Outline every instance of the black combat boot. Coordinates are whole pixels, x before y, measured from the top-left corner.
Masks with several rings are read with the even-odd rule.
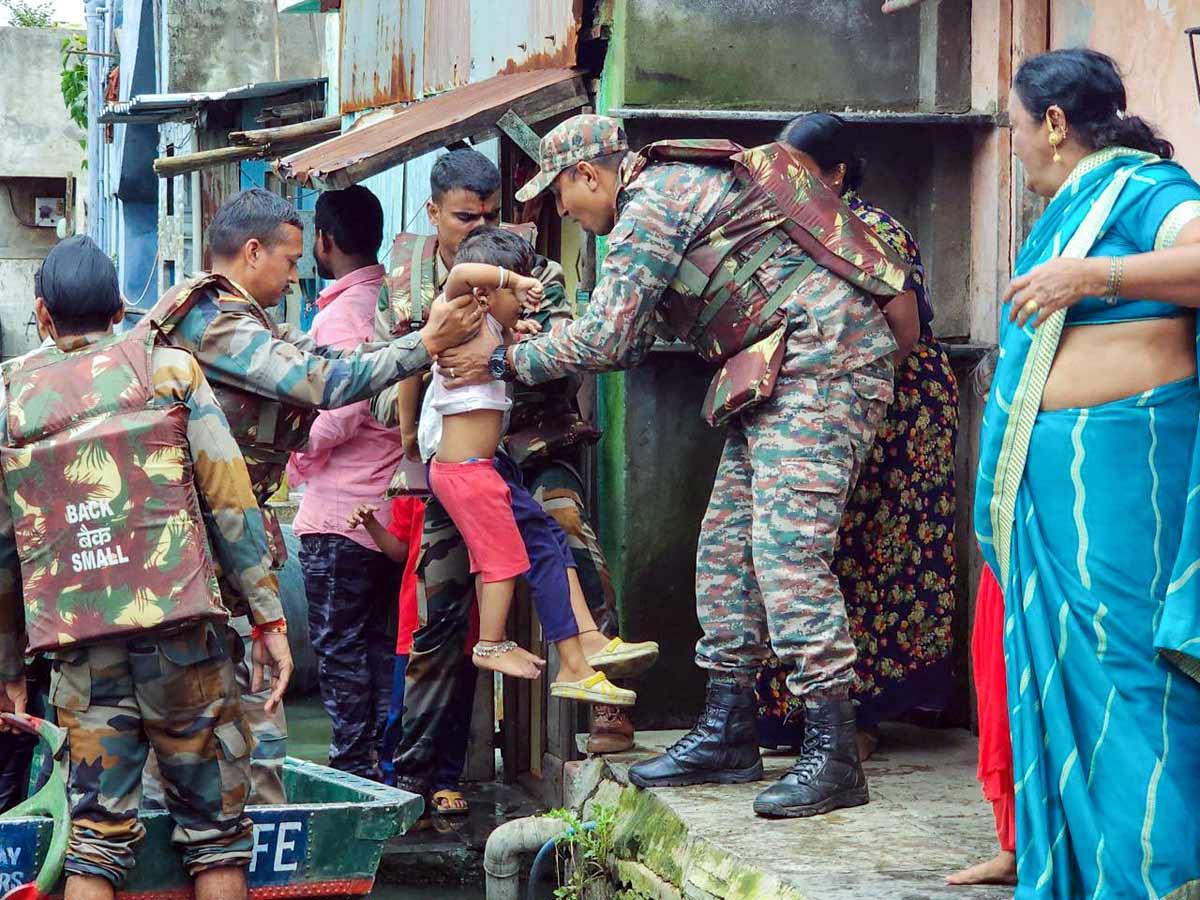
[[[674,786],[708,783],[732,784],[761,780],[763,771],[756,733],[757,698],[753,683],[745,685],[710,679],[704,708],[694,728],[667,750],[665,754],[636,764],[629,769],[630,781],[639,787]]]
[[[856,717],[854,704],[848,700],[833,700],[806,708],[804,743],[798,760],[784,777],[757,797],[753,806],[755,813],[765,817],[805,817],[823,814],[838,808],[865,805],[869,800],[867,781],[860,762],[856,742]]]

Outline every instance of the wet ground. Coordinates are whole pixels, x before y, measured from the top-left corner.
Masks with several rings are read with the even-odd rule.
[[[479,887],[415,886],[380,885],[369,896],[381,900],[477,900],[484,897],[484,890]]]
[[[432,825],[389,842],[380,865],[376,888],[369,896],[386,900],[471,900],[484,897],[482,856],[488,835],[502,822],[543,812],[521,791],[502,784],[465,785],[464,793],[472,809],[470,817],[453,819],[435,816]],[[327,765],[331,726],[317,696],[287,700],[289,755]]]
[[[958,728],[932,729],[889,723],[882,726],[882,739],[876,755],[865,765],[871,792],[870,805],[807,819],[768,821],[753,815],[752,799],[793,762],[794,754],[772,753],[764,757],[766,781],[754,784],[653,789],[656,812],[678,827],[678,846],[665,846],[659,850],[680,865],[685,883],[684,896],[726,896],[717,886],[733,882],[732,871],[769,879],[779,887],[765,896],[851,900],[1001,900],[1012,897],[1011,887],[951,888],[943,878],[964,866],[992,857],[997,848],[990,806],[983,800],[975,776],[977,741],[969,732]],[[640,732],[636,751],[605,758],[616,780],[625,784],[627,765],[661,750],[680,736],[681,732]]]

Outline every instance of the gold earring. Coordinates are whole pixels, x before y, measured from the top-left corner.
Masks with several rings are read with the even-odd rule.
[[[1060,132],[1056,130],[1051,130],[1048,139],[1051,146],[1054,152],[1052,160],[1056,163],[1060,163],[1062,159],[1059,149],[1060,145],[1064,142],[1065,136]]]

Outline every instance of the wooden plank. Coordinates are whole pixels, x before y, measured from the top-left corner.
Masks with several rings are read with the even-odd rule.
[[[346,166],[332,171],[320,178],[314,178],[318,185],[326,188],[341,189],[410,159],[459,140],[496,129],[496,121],[511,108],[527,122],[533,124],[572,108],[577,108],[588,102],[581,79],[575,78],[551,86],[514,102],[506,101],[479,110],[464,118],[419,135],[412,140],[392,147],[381,148]]]
[[[496,779],[495,753],[495,712],[494,673],[487,670],[479,670],[471,719],[467,759],[464,774],[465,780],[471,782],[488,782]]]

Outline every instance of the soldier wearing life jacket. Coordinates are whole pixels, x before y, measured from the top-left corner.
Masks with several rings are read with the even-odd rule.
[[[379,391],[428,367],[436,354],[474,334],[482,320],[478,305],[465,298],[461,303],[433,303],[422,327],[382,345],[369,345],[352,352],[316,345],[308,335],[276,322],[269,313],[298,280],[297,264],[303,253],[302,224],[295,207],[279,196],[257,188],[240,193],[223,204],[206,230],[212,258],[212,272],[182,283],[162,298],[144,319],[144,326],[160,329],[169,344],[192,352],[209,379],[247,463],[255,493],[266,519],[275,567],[281,567],[286,557],[281,531],[266,501],[280,488],[290,452],[304,448],[310,426],[318,410],[336,408],[369,398]],[[280,709],[273,718],[263,715],[261,699],[248,693],[244,700],[255,737],[254,788],[256,802],[284,803],[282,769],[287,727]],[[237,609],[241,603],[235,586],[222,581],[228,604]],[[245,633],[249,626],[235,620],[235,626]]]
[[[389,755],[395,742],[394,781],[406,789],[431,796],[432,807],[446,816],[469,812],[458,785],[463,770],[476,677],[469,656],[465,654],[476,594],[465,543],[439,503],[430,495],[426,504],[419,579],[424,616],[418,624],[403,676],[403,728],[384,746]],[[504,449],[520,467],[532,494],[566,532],[587,601],[602,634],[615,639],[617,627],[615,603],[607,562],[590,522],[578,467],[578,451],[600,435],[581,414],[577,402],[579,378],[567,377],[535,386],[524,386],[516,393]],[[499,224],[501,173],[494,163],[476,150],[459,149],[440,156],[431,170],[427,216],[434,235],[400,234],[395,239],[376,318],[376,339],[387,339],[421,325],[434,298],[442,292],[461,240],[481,225]],[[371,407],[381,423],[399,426],[414,459],[422,379],[413,379],[379,395]],[[531,274],[545,284],[545,295],[537,316],[544,330],[573,318],[574,306],[567,296],[561,265],[538,254]],[[632,746],[633,728],[627,713],[616,707],[597,706],[588,752],[613,752]],[[536,243],[536,227],[528,225],[501,225]],[[403,467],[392,482],[393,495],[412,489],[402,479]]]
[[[245,898],[245,872],[253,851],[252,827],[243,810],[249,793],[250,734],[244,722],[232,655],[236,639],[217,581],[217,567],[243,600],[255,628],[253,681],[261,683],[263,662],[275,669],[267,709],[279,706],[292,669],[280,600],[263,521],[243,457],[201,368],[188,352],[166,346],[153,327],[112,335],[124,312],[113,263],[89,238],[75,236],[53,248],[40,270],[35,311],[44,345],[0,368],[0,679],[18,712],[25,706],[22,664],[24,653],[46,654],[52,662],[50,701],[68,734],[71,829],[66,864],[68,898],[110,898],[134,865],[136,848],[146,833],[138,818],[142,770],[151,747],[162,762],[168,808],[176,824],[172,836],[201,900]]]
[[[636,365],[661,333],[688,342],[704,359],[721,365],[705,401],[704,416],[727,429],[726,443],[700,536],[696,587],[698,616],[704,633],[697,645],[696,662],[710,672],[706,704],[695,728],[663,755],[631,767],[630,778],[637,786],[747,782],[762,779],[762,765],[755,734],[756,670],[773,654],[793,669],[788,688],[806,701],[806,735],[801,756],[787,775],[759,795],[753,807],[763,817],[808,816],[869,801],[855,740],[855,712],[849,697],[855,651],[838,582],[830,568],[846,498],[892,395],[892,355],[897,346],[881,309],[902,293],[907,272],[874,235],[778,143],[748,150],[726,141],[663,142],[632,154],[618,122],[599,116],[576,116],[553,129],[540,141],[541,172],[516,195],[521,201],[552,190],[559,210],[593,234],[608,235],[608,251],[585,315],[532,340],[486,353],[477,346],[445,353],[438,364],[471,384],[489,375],[532,384],[579,371],[607,372]]]

